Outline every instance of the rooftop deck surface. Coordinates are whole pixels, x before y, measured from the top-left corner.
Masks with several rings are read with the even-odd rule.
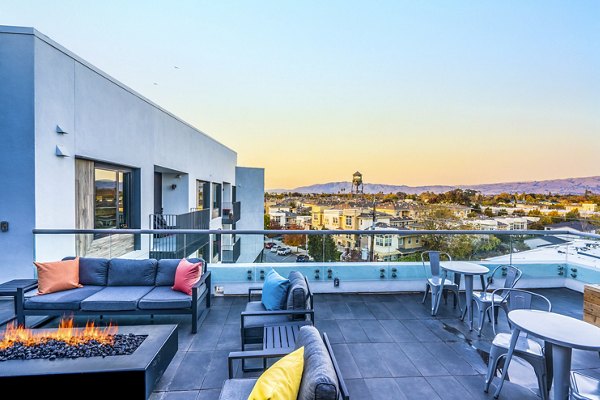
[[[315,315],[317,329],[328,334],[352,398],[357,400],[394,399],[493,399],[493,387],[487,395],[482,389],[486,370],[486,353],[489,349],[493,334],[490,324],[486,323],[481,339],[458,319],[458,311],[453,309],[451,303],[441,306],[437,317],[430,316],[428,304],[421,304],[422,293],[398,294],[327,294],[315,295]],[[153,400],[189,399],[202,400],[217,400],[227,373],[227,356],[230,351],[240,350],[240,313],[245,307],[246,297],[215,297],[210,312],[196,334],[192,335],[189,317],[155,317],[155,323],[179,323],[179,350],[151,396]],[[509,370],[510,382],[506,382],[500,398],[513,399],[536,399],[536,381],[532,369],[515,359]],[[536,291],[545,295],[552,301],[554,311],[578,318],[582,317],[582,294],[566,289],[545,289]],[[600,358],[598,353],[574,350],[572,368],[585,371],[591,375],[600,377]],[[149,324],[151,319],[143,317],[120,318],[115,321],[122,325]],[[501,311],[499,329],[507,332],[506,318]],[[243,373],[237,368],[236,377],[257,375]],[[55,319],[45,326],[52,327],[56,325]]]

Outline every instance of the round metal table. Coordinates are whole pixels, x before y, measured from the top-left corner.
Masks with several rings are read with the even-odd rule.
[[[441,278],[442,286],[438,294],[437,305],[436,303],[435,314],[437,314],[443,290],[443,283],[447,277],[448,271],[458,274],[463,275],[465,280],[465,290],[468,324],[471,331],[473,327],[472,301],[473,291],[473,277],[476,275],[482,276],[489,273],[489,268],[472,262],[458,261],[443,261],[439,263],[442,270],[442,276]],[[482,286],[483,284],[483,278],[482,280]]]
[[[511,342],[503,370],[502,379],[503,383],[520,332],[525,332],[551,344],[552,350],[552,359],[554,386],[554,399],[567,400],[569,395],[569,388],[572,348],[599,352],[600,348],[600,328],[578,319],[556,313],[536,310],[515,310],[508,313],[508,318],[513,326]],[[501,387],[500,384],[497,390],[497,395]]]

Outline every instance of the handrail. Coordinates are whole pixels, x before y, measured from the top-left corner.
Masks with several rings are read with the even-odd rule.
[[[289,230],[246,230],[216,229],[99,229],[58,229],[36,228],[31,231],[36,235],[47,234],[160,234],[199,234],[197,233],[208,234],[267,235],[343,235],[347,234],[362,235],[395,235],[404,236],[427,235],[493,235],[500,236],[523,235],[545,236],[568,235],[576,236],[594,239],[600,239],[600,235],[566,230],[400,230],[392,229],[370,230]]]

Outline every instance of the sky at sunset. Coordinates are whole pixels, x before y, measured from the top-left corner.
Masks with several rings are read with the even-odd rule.
[[[594,1],[312,1],[130,1],[46,1],[0,0],[0,25],[32,26],[145,96],[238,152],[238,164],[266,168],[266,188],[290,188],[315,183],[350,180],[353,172],[359,169],[368,183],[420,185],[439,184],[469,184],[600,175],[600,1]]]

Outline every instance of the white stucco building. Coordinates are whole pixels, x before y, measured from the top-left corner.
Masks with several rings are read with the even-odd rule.
[[[84,235],[34,236],[31,231],[36,228],[73,229],[168,228],[263,229],[264,170],[237,166],[236,152],[147,99],[32,28],[0,26],[0,189],[0,220],[8,223],[7,230],[0,233],[0,281],[33,275],[32,259],[53,260],[70,255],[157,257],[178,257],[197,252],[212,262],[254,260],[262,248],[253,244],[245,248],[235,236],[225,235],[209,239],[207,235],[183,238],[173,234],[169,237]]]

